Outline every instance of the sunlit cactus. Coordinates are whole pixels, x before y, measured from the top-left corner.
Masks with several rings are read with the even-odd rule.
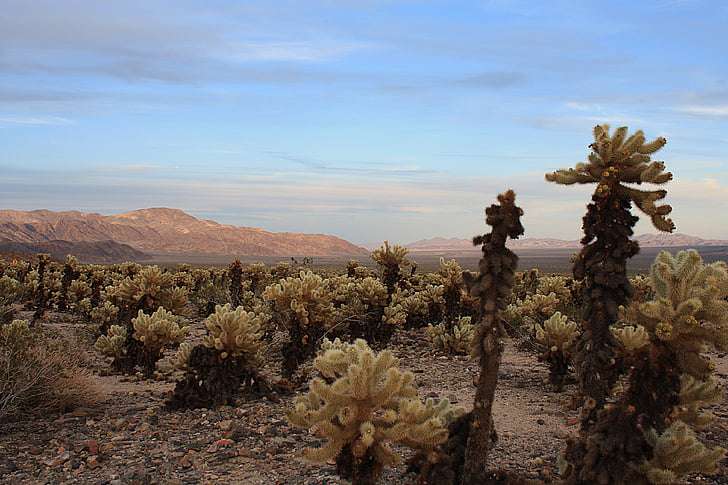
[[[241,306],[233,310],[229,304],[222,306],[217,306],[214,313],[204,320],[208,333],[203,339],[203,345],[220,351],[221,358],[244,356],[249,362],[256,362],[261,348],[262,327],[264,319],[252,312],[247,312]]]
[[[707,448],[699,441],[691,428],[683,422],[677,421],[670,425],[664,432],[658,434],[653,428],[646,432],[646,438],[652,448],[652,458],[641,465],[641,471],[646,477],[649,483],[657,485],[673,485],[681,482],[686,475],[696,472],[710,474],[717,472],[718,462],[724,457],[726,450],[720,447],[711,449]]]
[[[188,327],[180,327],[177,317],[161,307],[149,316],[140,310],[136,318],[132,319],[132,327],[134,331],[132,337],[143,345],[143,349],[140,363],[143,368],[145,375],[149,377],[153,375],[157,362],[162,356],[163,349],[180,343],[188,332]]]
[[[390,245],[388,241],[384,241],[383,245],[372,252],[371,256],[380,268],[382,280],[387,287],[390,296],[393,294],[399,282],[403,275],[402,273],[405,268],[411,265],[411,261],[407,257],[408,251],[405,247],[398,245]]]
[[[176,385],[171,397],[167,402],[167,406],[172,409],[186,408],[213,407],[226,404],[233,404],[241,392],[241,385],[245,393],[255,393],[268,394],[271,390],[266,380],[258,373],[258,368],[261,363],[260,354],[263,350],[262,327],[267,317],[238,307],[233,310],[229,303],[223,306],[217,306],[214,313],[205,320],[206,333],[201,344],[194,346],[188,342],[183,342],[173,359],[173,365],[177,368],[185,371],[185,375]]]
[[[186,290],[175,286],[173,273],[163,272],[158,266],[149,266],[143,268],[132,276],[126,278],[116,287],[110,289],[110,294],[118,301],[117,305],[123,310],[127,308],[133,309],[133,317],[140,309],[146,311],[155,311],[159,306],[177,314],[183,313],[187,300]]]
[[[622,351],[629,354],[640,351],[650,344],[649,335],[643,326],[639,325],[634,326],[630,325],[619,328],[613,328],[612,332],[619,344]]]
[[[105,355],[117,359],[122,358],[126,353],[126,343],[128,335],[125,327],[118,325],[110,325],[107,335],[101,335],[97,340],[95,344],[95,348]]]
[[[451,354],[467,355],[472,347],[472,340],[475,328],[471,321],[471,317],[461,317],[454,325],[448,326],[443,323],[427,326],[428,336],[434,347]]]
[[[674,224],[667,216],[673,209],[668,205],[657,206],[657,202],[665,198],[666,190],[640,190],[634,187],[644,184],[663,185],[672,179],[663,162],[652,161],[650,156],[664,146],[667,140],[660,137],[649,143],[640,130],[629,136],[627,127],[618,128],[611,135],[607,124],[594,127],[594,141],[590,146],[591,151],[586,162],[577,164],[575,168],[559,170],[546,174],[546,180],[564,185],[595,183],[596,187],[583,220],[584,236],[581,241],[583,247],[575,260],[573,272],[576,280],[583,280],[583,333],[576,346],[576,366],[582,392],[593,405],[583,408],[581,428],[585,429],[594,423],[598,411],[605,403],[620,373],[620,366],[616,365],[617,344],[609,328],[618,320],[618,307],[628,304],[634,291],[626,275],[626,262],[639,251],[638,242],[629,239],[638,218],[629,212],[633,203],[652,220],[652,224],[660,231],[673,232]]]
[[[391,352],[385,351],[375,354],[361,338],[353,344],[329,344],[315,362],[315,366],[325,379],[315,378],[310,382],[308,395],[297,397],[293,410],[287,415],[292,424],[309,429],[317,436],[327,439],[323,447],[305,450],[305,456],[312,461],[325,462],[335,458],[339,475],[346,479],[351,479],[353,485],[370,485],[376,483],[384,467],[396,464],[400,459],[390,446],[395,443],[428,452],[447,439],[447,425],[455,413],[446,400],[435,403],[432,399],[424,403],[418,399],[413,374],[397,369],[398,362]]]
[[[535,325],[535,340],[544,349],[539,359],[548,363],[550,372],[549,378],[551,383],[557,391],[561,391],[569,371],[573,344],[579,334],[579,330],[577,324],[568,320],[566,315],[556,312],[548,319],[544,323]]]
[[[620,127],[610,136],[609,125],[598,125],[593,129],[594,141],[590,146],[592,150],[586,163],[578,163],[574,169],[563,169],[546,175],[546,180],[564,185],[594,183],[598,184],[595,195],[604,198],[614,197],[618,199],[627,199],[633,201],[637,207],[650,217],[654,226],[661,231],[670,232],[674,231],[674,224],[666,216],[673,210],[669,205],[657,206],[657,202],[666,196],[665,190],[642,191],[624,184],[640,185],[646,183],[661,185],[672,180],[672,174],[665,171],[664,162],[651,160],[651,155],[661,149],[666,143],[666,139],[660,136],[651,142],[647,142],[644,133],[640,130],[628,137],[628,127]]]
[[[590,433],[570,443],[565,455],[570,464],[566,470],[567,483],[591,483],[604,479],[609,483],[677,483],[690,473],[713,473],[725,452],[722,448],[708,449],[699,442],[691,428],[700,429],[710,424],[711,416],[701,409],[721,398],[722,391],[710,375],[714,367],[705,352],[709,347],[724,351],[728,345],[728,267],[723,263],[704,264],[696,250],[680,251],[675,257],[666,252],[660,253],[652,267],[651,275],[654,297],[650,301],[632,306],[629,320],[640,326],[613,330],[624,351],[622,357],[630,369],[627,385],[611,404],[598,413],[596,422]]]
[[[310,271],[301,271],[297,277],[289,277],[267,287],[262,295],[263,299],[271,303],[273,311],[273,320],[287,330],[289,336],[289,340],[282,350],[284,354],[283,373],[285,377],[290,378],[305,359],[313,356],[325,331],[333,325],[336,312],[333,302],[334,296],[321,276]]]

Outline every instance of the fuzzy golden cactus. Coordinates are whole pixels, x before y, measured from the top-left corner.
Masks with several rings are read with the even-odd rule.
[[[472,340],[475,328],[471,321],[471,317],[460,317],[457,322],[450,328],[446,325],[442,323],[435,325],[429,325],[427,329],[428,336],[434,347],[452,354],[456,354],[467,355],[472,348]]]
[[[725,456],[726,450],[720,447],[716,447],[712,449],[707,448],[698,440],[693,431],[688,425],[680,421],[676,421],[662,433],[658,434],[655,430],[651,429],[646,432],[646,439],[652,447],[652,458],[642,464],[641,469],[650,484],[661,485],[673,485],[681,482],[683,476],[697,472],[709,474],[715,473],[719,461]]]
[[[172,360],[172,363],[175,368],[181,370],[187,370],[191,353],[194,347],[194,345],[188,342],[182,342],[179,347]]]
[[[273,320],[287,330],[289,338],[287,343],[282,350],[284,357],[282,370],[285,377],[290,378],[307,358],[313,356],[325,331],[335,324],[336,310],[334,306],[334,294],[321,276],[310,271],[300,271],[298,277],[288,277],[266,288],[262,294],[263,299],[271,303]]]
[[[568,352],[574,341],[578,335],[578,328],[575,322],[568,321],[567,315],[563,315],[559,312],[555,312],[551,317],[544,322],[543,326],[537,323],[534,328],[536,341],[551,351]]]
[[[697,430],[703,429],[713,421],[713,415],[709,412],[704,411],[702,408],[708,405],[720,402],[724,399],[724,391],[716,380],[712,378],[705,380],[698,380],[687,374],[681,375],[681,386],[679,396],[679,403],[675,408],[673,412],[673,419],[682,421]]]
[[[157,311],[148,316],[141,309],[136,318],[132,319],[132,323],[134,331],[133,338],[143,343],[144,347],[151,352],[157,353],[167,346],[181,342],[187,334],[189,329],[188,327],[180,327],[177,317],[173,314],[160,306]]]
[[[126,329],[122,326],[118,325],[110,325],[107,335],[103,335],[98,338],[94,346],[98,350],[103,354],[110,357],[119,358],[123,356],[126,352],[125,344],[128,336]]]
[[[642,325],[628,325],[620,328],[613,328],[612,332],[623,351],[627,353],[633,353],[645,348],[650,344],[649,335]]]
[[[398,362],[391,352],[385,351],[375,354],[361,338],[353,344],[327,344],[326,349],[315,361],[315,366],[328,381],[318,378],[311,380],[309,393],[296,399],[294,409],[287,415],[292,424],[310,429],[315,435],[326,439],[325,445],[319,448],[305,450],[305,456],[311,460],[321,462],[336,458],[337,470],[342,477],[352,479],[354,484],[374,484],[384,467],[397,463],[399,459],[390,444],[397,443],[420,450],[431,450],[447,439],[447,425],[454,413],[446,400],[436,403],[431,400],[423,403],[418,399],[413,374],[397,369]]]
[[[390,245],[388,241],[384,241],[383,245],[372,252],[371,256],[380,268],[382,279],[387,288],[390,295],[393,294],[402,276],[403,269],[411,265],[411,261],[407,258],[408,250],[402,246],[396,245]]]
[[[174,313],[179,314],[183,313],[187,300],[187,293],[185,289],[176,287],[173,273],[163,272],[158,266],[149,266],[143,268],[133,276],[127,277],[115,287],[110,289],[110,294],[117,299],[118,305],[142,309],[148,311],[153,311],[160,306]]]
[[[108,327],[117,317],[120,309],[107,300],[102,305],[92,309],[90,313],[91,319],[94,323],[104,328]]]
[[[578,163],[574,169],[563,169],[546,175],[546,180],[564,185],[594,183],[598,184],[597,193],[604,196],[614,191],[616,196],[630,199],[645,213],[650,216],[654,226],[661,231],[671,232],[675,229],[672,221],[665,217],[673,210],[669,205],[657,206],[656,202],[664,198],[666,194],[665,190],[642,191],[624,184],[639,184],[648,183],[660,185],[672,180],[672,174],[665,171],[664,162],[651,161],[651,155],[667,144],[665,138],[659,137],[651,142],[647,142],[643,132],[639,130],[627,138],[628,127],[620,127],[610,136],[609,125],[598,125],[593,129],[594,142],[590,145],[592,152],[585,163]]]
[[[696,250],[680,251],[675,257],[665,250],[659,254],[652,268],[651,273],[656,299],[638,306],[639,322],[658,339],[675,350],[680,370],[702,380],[714,369],[707,357],[701,354],[707,344],[718,350],[728,350],[728,267],[723,261],[705,265]]]
[[[549,380],[556,391],[561,391],[568,374],[571,361],[573,345],[579,334],[579,330],[577,324],[568,320],[567,314],[563,316],[560,312],[556,312],[542,324],[534,325],[536,343],[543,347],[543,351],[539,357],[539,359],[548,363],[549,367]]]
[[[215,307],[215,312],[206,319],[205,323],[208,333],[203,339],[203,344],[209,348],[213,348],[219,351],[221,358],[244,356],[251,362],[257,361],[261,346],[262,327],[264,319],[252,312],[245,311],[242,307],[237,307],[234,311],[229,304]]]
[[[332,295],[326,286],[323,278],[319,275],[310,271],[301,271],[297,277],[289,277],[276,284],[267,287],[263,293],[263,299],[272,302],[276,310],[280,312],[293,312],[292,319],[287,320],[288,324],[298,323],[303,326],[316,325],[326,327],[332,324],[332,318],[334,311],[332,300]]]

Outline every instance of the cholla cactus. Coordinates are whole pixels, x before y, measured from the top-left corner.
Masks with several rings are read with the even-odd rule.
[[[261,327],[267,318],[239,307],[234,310],[227,304],[223,306],[217,306],[214,313],[204,321],[208,333],[204,337],[201,345],[193,346],[188,343],[182,343],[173,360],[174,366],[185,371],[183,379],[177,382],[172,397],[167,403],[168,407],[174,409],[182,408],[213,407],[224,404],[233,404],[240,391],[241,383],[246,392],[260,392],[267,393],[271,390],[266,381],[258,372],[257,368],[260,362],[259,355],[263,348]]]
[[[99,325],[102,332],[112,324],[112,322],[116,321],[120,309],[107,300],[102,305],[92,309],[90,313],[91,319],[95,324]]]
[[[447,439],[447,424],[455,414],[446,400],[436,403],[432,400],[423,403],[418,399],[413,374],[397,369],[398,362],[391,352],[385,350],[376,355],[360,338],[352,345],[333,343],[315,360],[315,366],[327,380],[316,378],[311,381],[309,393],[296,399],[295,406],[288,416],[292,424],[310,429],[318,436],[328,440],[323,447],[304,451],[309,460],[325,462],[336,457],[337,471],[343,478],[350,479],[354,485],[375,484],[383,468],[397,463],[399,458],[390,447],[390,443],[397,443],[420,450],[430,451]]]
[[[213,348],[219,351],[221,358],[245,356],[246,360],[253,362],[257,361],[261,347],[262,326],[264,319],[252,312],[247,312],[241,306],[232,311],[230,304],[215,307],[215,312],[206,319],[205,323],[208,333],[203,339],[203,344],[209,348]]]
[[[8,276],[2,276],[0,279],[0,325],[8,324],[11,323],[16,312],[12,305],[19,299],[22,294],[22,286],[19,281]]]
[[[188,370],[189,361],[194,345],[188,342],[182,342],[179,347],[172,360],[172,363],[175,368],[181,370]]]
[[[475,328],[471,322],[471,317],[460,317],[457,322],[449,328],[443,323],[436,325],[429,325],[427,329],[428,335],[434,347],[448,353],[455,354],[467,355],[472,347],[472,340]]]
[[[661,185],[672,179],[672,174],[665,172],[664,162],[651,161],[651,155],[664,146],[667,141],[661,137],[648,143],[640,130],[628,137],[626,127],[619,128],[610,136],[608,124],[594,127],[594,142],[587,162],[577,164],[574,169],[563,169],[546,175],[546,180],[565,185],[595,183],[597,186],[583,220],[584,237],[581,241],[583,248],[576,258],[573,271],[575,279],[584,281],[584,331],[577,344],[576,362],[581,388],[591,406],[583,408],[582,429],[586,429],[594,423],[598,411],[605,403],[619,375],[621,366],[615,365],[616,343],[609,328],[618,321],[618,308],[628,303],[634,293],[626,274],[626,262],[639,251],[638,243],[629,239],[638,218],[630,213],[632,203],[649,216],[657,230],[672,232],[675,225],[666,217],[672,210],[669,205],[655,205],[667,195],[665,190],[639,190],[631,186],[646,183]]]
[[[132,318],[139,310],[154,311],[160,306],[176,314],[182,314],[187,301],[186,289],[175,287],[174,274],[163,272],[158,266],[149,266],[142,269],[132,277],[127,277],[116,287],[110,289],[110,294],[119,301],[117,305],[124,311],[133,310]]]
[[[728,350],[728,266],[722,262],[705,265],[696,250],[680,251],[675,258],[665,250],[659,254],[652,268],[651,273],[655,294],[655,299],[638,307],[639,322],[652,334],[675,352],[680,371],[699,379],[705,379],[714,368],[706,356],[701,355],[705,345],[711,345],[719,350]]]
[[[464,290],[464,284],[462,274],[462,269],[455,259],[446,261],[444,258],[440,258],[440,266],[438,272],[442,283],[443,289],[442,295],[444,306],[444,316],[446,321],[455,321],[460,315],[462,294]]]
[[[538,281],[538,285],[536,290],[536,294],[543,295],[547,295],[554,294],[558,302],[558,307],[565,308],[570,305],[572,296],[570,290],[567,285],[567,278],[559,275],[541,277]]]
[[[266,288],[262,295],[264,300],[271,302],[273,310],[274,320],[285,327],[289,335],[289,343],[282,349],[284,354],[283,373],[285,377],[290,378],[303,360],[314,355],[324,331],[334,325],[335,309],[333,303],[333,294],[322,277],[310,271],[301,271],[298,277],[289,277],[279,282]]]
[[[390,246],[388,241],[384,241],[383,245],[372,252],[371,256],[380,268],[383,282],[387,287],[389,295],[393,294],[402,276],[402,270],[412,264],[407,258],[408,250],[402,246],[396,245]]]
[[[664,162],[651,161],[651,155],[661,149],[666,143],[666,138],[660,137],[649,143],[640,129],[628,138],[628,127],[620,127],[610,137],[608,125],[599,125],[594,128],[594,143],[590,145],[592,152],[585,163],[578,163],[574,169],[563,169],[546,175],[546,180],[564,185],[594,183],[598,184],[596,194],[602,197],[608,197],[613,194],[616,198],[632,200],[643,212],[650,216],[654,226],[661,231],[670,232],[674,231],[674,223],[665,217],[672,211],[670,205],[656,206],[656,202],[664,198],[666,194],[665,190],[641,191],[624,184],[634,184],[639,185],[646,183],[660,185],[672,180],[672,174],[665,171]]]
[[[133,333],[132,337],[143,345],[142,359],[140,363],[148,377],[153,375],[157,362],[162,356],[163,348],[182,342],[188,331],[188,327],[180,327],[176,316],[161,307],[150,316],[140,310],[137,317],[132,320]]]
[[[168,345],[180,343],[184,338],[188,332],[188,327],[180,327],[177,317],[161,307],[149,316],[140,310],[137,317],[132,320],[134,331],[133,337],[143,343],[145,347],[151,351],[158,352]]]
[[[621,347],[626,354],[634,353],[646,348],[650,344],[649,335],[643,326],[639,325],[634,326],[630,325],[619,328],[613,328],[612,332]]]
[[[118,360],[126,354],[126,343],[128,335],[125,327],[117,325],[111,325],[107,335],[101,335],[97,340],[94,346],[98,350],[105,355]]]
[[[674,408],[672,419],[682,421],[697,430],[701,430],[711,423],[714,418],[712,414],[708,412],[704,412],[702,408],[711,404],[722,402],[724,396],[724,392],[717,381],[712,378],[705,380],[699,380],[694,378],[688,374],[682,374],[681,379],[679,398],[679,404]]]
[[[650,272],[655,299],[637,306],[632,317],[650,337],[637,339],[636,350],[624,356],[630,368],[629,384],[616,402],[600,412],[592,434],[571,444],[566,452],[571,465],[566,479],[585,482],[605,477],[610,483],[620,481],[635,483],[675,483],[685,474],[695,472],[712,473],[725,450],[719,449],[708,450],[698,442],[689,426],[704,427],[710,422],[710,415],[701,411],[701,407],[716,400],[720,392],[710,375],[713,365],[703,353],[708,346],[724,350],[728,344],[728,269],[724,263],[704,264],[696,251],[682,251],[674,257],[665,251],[659,254]],[[619,447],[611,447],[610,443],[620,443]]]
[[[569,370],[573,344],[579,333],[577,323],[569,321],[566,315],[556,312],[542,325],[536,324],[534,328],[536,342],[542,346],[544,350],[539,359],[548,363],[550,372],[550,381],[556,391],[561,391]]]
[[[692,473],[700,473],[711,474],[717,471],[719,461],[724,457],[726,450],[720,447],[708,449],[699,441],[690,427],[681,421],[676,421],[662,433],[658,434],[653,428],[646,433],[646,438],[652,449],[652,458],[640,467],[641,471],[646,477],[649,483],[657,485],[671,485],[681,482],[682,477]]]

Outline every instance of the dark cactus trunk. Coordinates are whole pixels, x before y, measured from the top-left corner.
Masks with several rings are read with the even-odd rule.
[[[587,429],[594,421],[598,410],[602,408],[620,374],[620,368],[615,351],[615,340],[609,328],[618,320],[618,307],[628,303],[633,292],[626,270],[627,260],[639,252],[639,244],[629,239],[633,234],[633,228],[638,219],[630,213],[631,204],[628,199],[616,196],[617,190],[602,191],[598,188],[583,220],[584,237],[581,241],[583,247],[576,259],[573,270],[575,279],[584,281],[583,294],[584,307],[582,324],[584,330],[577,343],[575,359],[578,377],[582,392],[587,399],[582,418],[582,428]],[[610,194],[603,197],[602,193]]]
[[[233,308],[240,306],[241,300],[242,278],[242,263],[238,260],[236,260],[229,266],[230,292],[231,303]]]

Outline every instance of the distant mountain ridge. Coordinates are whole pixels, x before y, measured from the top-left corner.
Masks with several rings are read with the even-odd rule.
[[[184,254],[188,253],[251,256],[350,256],[368,254],[368,251],[345,240],[331,235],[281,232],[277,233],[257,228],[226,225],[209,220],[199,219],[178,209],[166,208],[148,208],[115,215],[105,215],[75,211],[57,212],[46,210],[23,211],[11,210],[0,210],[0,239],[23,243],[37,243],[57,240],[73,242],[115,241],[144,252]]]
[[[712,246],[728,246],[728,240],[710,240],[680,233],[670,234],[664,233],[662,234],[642,234],[635,237],[641,247],[689,247]],[[469,239],[436,237],[417,241],[405,246],[413,252],[422,251],[465,251],[478,250]],[[542,249],[579,248],[581,243],[577,240],[565,240],[550,238],[525,238],[516,240],[508,240],[508,246],[514,249]]]

